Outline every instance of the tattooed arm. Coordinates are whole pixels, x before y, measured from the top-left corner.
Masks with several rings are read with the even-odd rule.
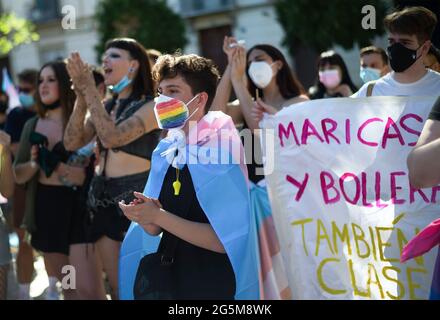
[[[99,99],[98,91],[93,87],[89,87],[83,92],[91,117],[94,127],[99,138],[105,148],[116,148],[127,144],[137,139],[146,133],[151,131],[157,128],[153,108],[153,101],[147,103],[131,116],[120,124],[116,125],[114,121],[104,108]]]
[[[66,150],[71,151],[77,150],[88,143],[92,140],[96,133],[92,122],[91,121],[90,117],[86,117],[87,111],[87,107],[84,98],[81,93],[77,92],[77,97],[74,108],[68,123],[66,127],[63,141],[65,146]]]
[[[94,81],[92,73],[88,65],[84,63],[78,53],[72,53],[68,61],[67,68],[75,89],[84,99],[91,116],[91,120],[97,135],[105,148],[116,148],[127,144],[135,140],[147,132],[157,128],[153,108],[153,101],[146,104],[130,117],[124,121],[117,125],[105,109],[100,99],[99,94]]]

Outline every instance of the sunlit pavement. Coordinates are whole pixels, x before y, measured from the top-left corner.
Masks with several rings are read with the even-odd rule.
[[[36,255],[34,260],[35,276],[31,284],[30,291],[30,295],[32,299],[40,300],[44,298],[44,292],[48,285],[48,280],[47,275],[45,271],[44,261],[42,256]],[[11,233],[10,238],[11,252],[13,256],[13,262],[11,266],[10,271],[8,274],[8,300],[16,300],[18,297],[18,285],[16,277],[15,265],[15,261],[16,255],[18,248],[18,239],[15,233]]]
[[[43,257],[39,255],[34,252],[34,263],[35,275],[31,284],[30,289],[30,293],[31,299],[38,300],[45,300],[45,290],[49,284],[47,274],[45,270],[44,261]],[[10,271],[8,274],[8,293],[7,300],[18,300],[18,285],[16,277],[15,260],[18,248],[18,239],[15,233],[10,233],[10,241],[11,251],[13,258],[13,262],[11,265]],[[110,290],[107,282],[105,282],[107,292],[107,299],[111,301],[111,297],[108,293]],[[60,299],[64,299],[62,293],[60,295]]]

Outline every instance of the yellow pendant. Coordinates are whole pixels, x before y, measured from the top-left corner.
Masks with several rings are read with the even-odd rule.
[[[180,194],[181,184],[179,180],[179,169],[176,169],[176,181],[173,182],[174,194],[176,196],[178,196]]]
[[[174,193],[175,196],[178,196],[180,193],[181,184],[180,181],[176,180],[178,181],[176,181],[173,183]]]

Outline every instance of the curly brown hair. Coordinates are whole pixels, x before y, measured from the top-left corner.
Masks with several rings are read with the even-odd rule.
[[[180,75],[191,88],[193,96],[194,95],[201,92],[206,92],[208,95],[208,99],[205,110],[208,111],[213,101],[220,76],[219,71],[212,60],[194,54],[186,55],[181,55],[179,53],[172,55],[163,55],[159,57],[153,69],[153,79],[158,83],[165,79],[171,79]]]

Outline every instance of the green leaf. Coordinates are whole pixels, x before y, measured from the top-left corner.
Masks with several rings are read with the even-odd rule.
[[[20,45],[23,44],[39,40],[39,35],[35,31],[35,27],[32,23],[25,19],[16,17],[14,13],[6,13],[0,16],[0,55],[8,54],[11,50]]]
[[[185,25],[183,19],[169,8],[164,0],[134,0],[130,1],[120,0],[103,0],[98,3],[96,18],[98,22],[99,43],[96,48],[99,57],[103,53],[105,44],[107,40],[117,37],[130,37],[135,39],[141,43],[145,48],[153,48],[166,53],[171,53],[184,47],[187,42],[185,35]]]
[[[306,45],[319,52],[326,50],[335,45],[339,45],[346,49],[352,48],[356,43],[362,45],[370,43],[377,36],[384,34],[384,28],[382,22],[388,8],[386,0],[333,0],[329,1],[325,0],[297,0],[293,1],[287,0],[275,0],[275,6],[278,20],[285,31],[285,37],[283,43],[288,46],[291,54],[294,54],[297,47],[300,44]],[[376,11],[376,30],[363,30],[361,23],[363,18],[362,9],[364,5],[371,5],[375,7]]]

